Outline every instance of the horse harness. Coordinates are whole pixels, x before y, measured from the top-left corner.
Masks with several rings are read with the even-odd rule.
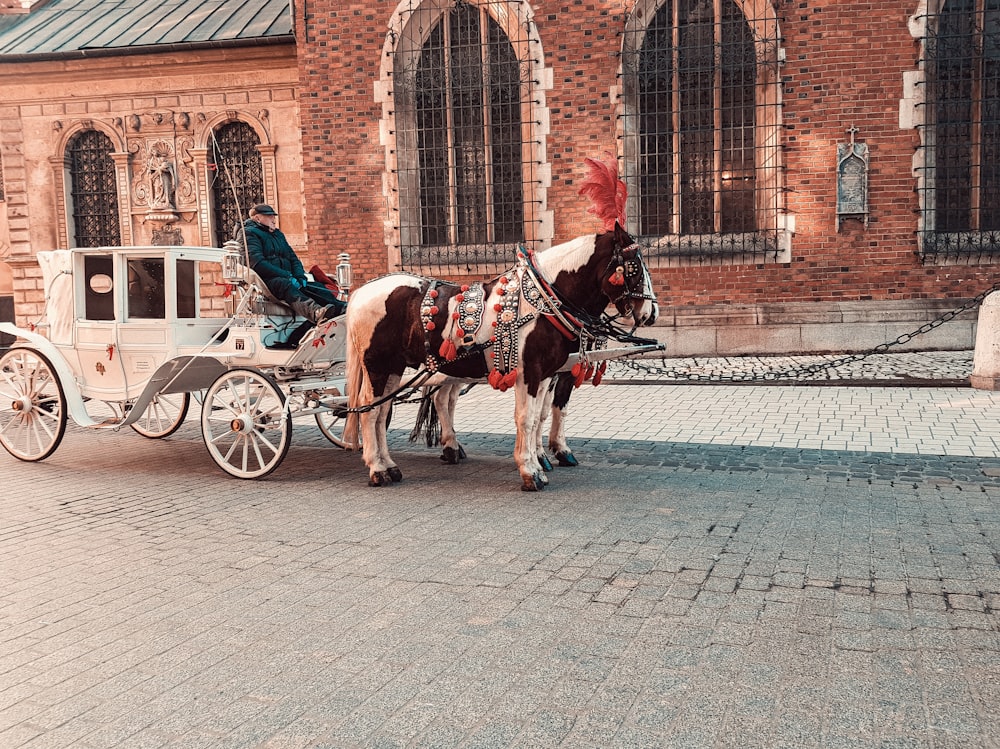
[[[519,246],[516,266],[499,277],[496,291],[499,300],[492,305],[496,318],[491,324],[493,331],[483,336],[484,322],[487,318],[485,284],[462,285],[454,298],[456,303],[447,327],[442,333],[443,340],[437,352],[431,351],[430,334],[436,327],[433,318],[440,310],[438,305],[440,280],[429,279],[420,308],[425,337],[426,369],[436,372],[441,365],[485,351],[492,361],[487,363],[489,384],[503,393],[516,382],[519,361],[518,334],[520,329],[541,315],[546,317],[565,338],[580,341],[579,360],[572,369],[576,386],[592,376],[595,385],[599,383],[606,367],[606,360],[596,367],[587,360],[587,352],[605,348],[608,337],[594,333],[588,324],[566,309],[566,304],[536,266],[531,252]],[[627,248],[617,249],[609,266],[615,269],[609,280],[612,285],[623,287],[622,294],[612,302],[627,298],[651,298],[645,292],[642,266],[638,246],[634,244]]]

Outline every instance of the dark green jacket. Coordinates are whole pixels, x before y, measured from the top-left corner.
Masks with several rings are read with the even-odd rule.
[[[244,223],[248,256],[250,266],[261,278],[275,296],[288,301],[301,297],[291,279],[296,278],[305,283],[306,277],[304,267],[281,231],[276,229],[272,232],[251,218]]]

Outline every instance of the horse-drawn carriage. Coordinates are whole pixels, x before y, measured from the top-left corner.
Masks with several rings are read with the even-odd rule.
[[[53,454],[64,436],[68,416],[83,428],[116,430],[127,426],[148,438],[163,438],[175,432],[186,418],[192,398],[201,401],[201,430],[210,456],[225,472],[244,479],[268,475],[281,463],[289,448],[293,417],[312,416],[325,436],[339,446],[345,397],[344,352],[345,333],[342,318],[326,321],[308,331],[295,350],[281,346],[290,332],[304,321],[273,301],[234,247],[116,247],[39,252],[47,308],[42,323],[27,329],[0,322],[0,330],[20,339],[0,359],[0,443],[14,458],[36,462]]]
[[[581,191],[590,193],[605,230],[535,254],[521,250],[514,268],[494,280],[465,286],[403,273],[381,277],[357,290],[345,316],[321,322],[299,337],[307,322],[273,300],[246,262],[240,242],[224,247],[121,247],[38,252],[44,282],[45,322],[27,329],[0,322],[0,330],[19,339],[0,359],[0,445],[21,461],[41,461],[53,453],[63,438],[69,417],[90,430],[131,428],[148,439],[172,435],[185,420],[192,398],[201,402],[201,431],[210,456],[224,471],[238,478],[258,478],[274,472],[289,450],[293,417],[312,416],[327,439],[341,447],[361,444],[373,487],[400,480],[402,474],[389,455],[385,434],[389,408],[403,390],[435,379],[446,387],[434,401],[443,409],[442,435],[446,450],[461,452],[452,424],[457,382],[482,379],[500,390],[515,389],[516,458],[525,490],[544,487],[541,433],[548,385],[559,372],[573,371],[577,385],[589,377],[597,384],[607,360],[662,348],[613,325],[614,318],[631,319],[635,326],[652,324],[658,312],[649,274],[635,241],[623,230],[624,187],[614,166],[591,162],[591,174]],[[400,388],[405,368],[419,373]],[[610,337],[626,345],[608,349]],[[349,265],[344,261],[337,269],[349,276]],[[297,344],[286,345],[294,329]]]

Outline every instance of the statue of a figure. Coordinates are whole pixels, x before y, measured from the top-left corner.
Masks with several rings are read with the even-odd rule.
[[[156,144],[151,150],[148,166],[150,174],[151,198],[150,207],[154,209],[174,209],[174,195],[175,175],[174,166],[167,148],[161,144]]]

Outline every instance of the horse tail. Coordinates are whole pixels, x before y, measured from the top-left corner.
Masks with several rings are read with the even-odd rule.
[[[349,410],[345,422],[343,438],[350,449],[357,450],[360,444],[360,424],[359,413],[355,410],[361,405],[361,394],[366,375],[363,365],[363,355],[352,335],[348,324],[347,357],[346,386]]]
[[[441,432],[441,427],[436,406],[434,400],[434,394],[440,386],[435,388],[423,387],[422,394],[415,424],[409,436],[409,442],[413,443],[422,437],[429,448],[440,444]]]

